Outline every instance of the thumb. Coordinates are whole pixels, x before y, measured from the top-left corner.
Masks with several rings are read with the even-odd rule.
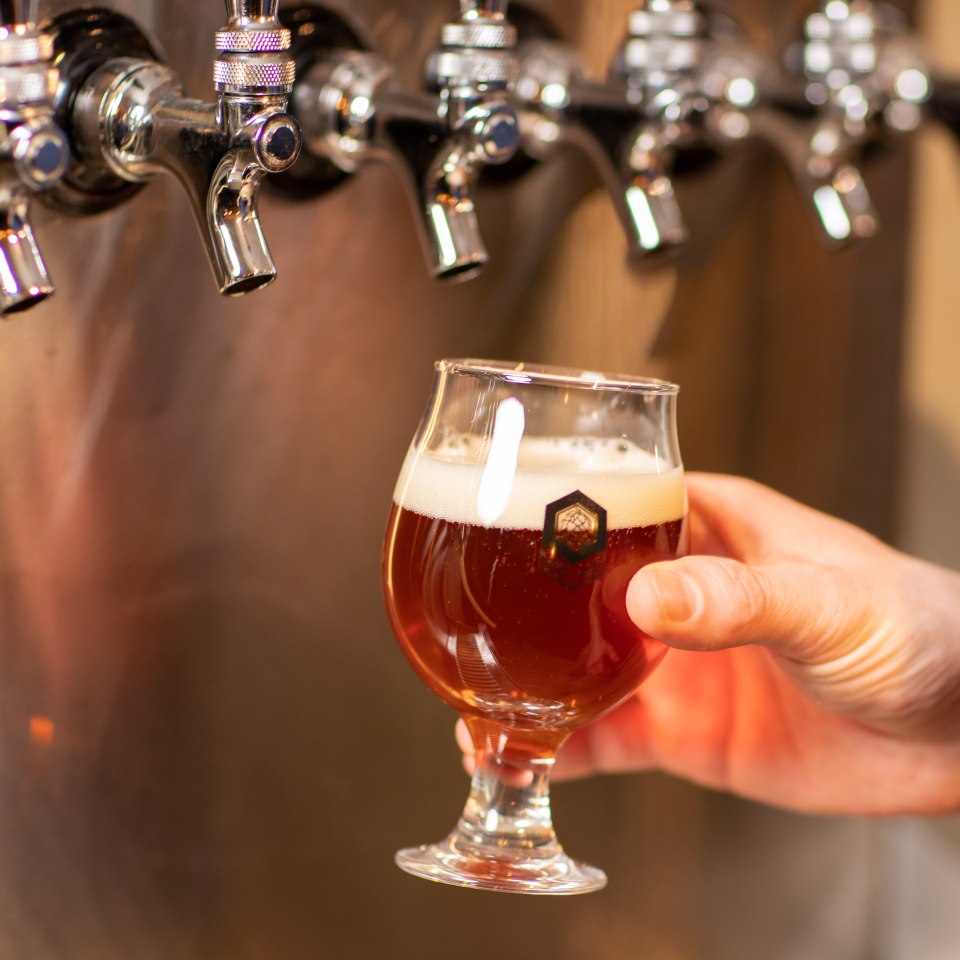
[[[871,617],[871,603],[864,589],[843,572],[802,562],[754,568],[730,559],[700,556],[646,566],[634,576],[627,593],[627,613],[640,629],[667,644],[684,649],[706,651],[757,643],[804,662],[833,650],[839,637],[848,640],[863,633]]]

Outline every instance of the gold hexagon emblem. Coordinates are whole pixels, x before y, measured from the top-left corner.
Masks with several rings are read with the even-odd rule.
[[[569,589],[573,589],[598,578],[605,570],[607,539],[607,511],[580,491],[576,491],[546,507],[543,535],[539,553],[539,566],[546,573]]]

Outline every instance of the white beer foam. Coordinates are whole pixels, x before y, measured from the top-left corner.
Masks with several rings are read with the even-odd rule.
[[[412,447],[408,453],[394,493],[394,502],[412,512],[453,522],[504,529],[543,530],[546,505],[578,490],[607,510],[608,529],[639,527],[681,519],[687,510],[682,466],[662,472],[663,464],[650,454],[626,441],[582,438],[524,438],[519,445],[516,469],[504,510],[493,522],[484,523],[477,510],[477,500],[485,467],[463,460],[480,447],[477,440],[458,438],[435,452],[419,455]]]

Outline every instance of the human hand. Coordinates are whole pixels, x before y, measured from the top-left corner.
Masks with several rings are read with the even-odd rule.
[[[901,554],[854,527],[800,505],[760,485],[735,477],[688,475],[693,555],[678,561],[650,565],[636,575],[626,596],[629,615],[644,631],[675,648],[631,700],[570,738],[557,757],[555,779],[656,767],[711,787],[803,812],[875,815],[947,813],[960,810],[960,576]],[[470,741],[462,729],[457,737],[465,749]]]

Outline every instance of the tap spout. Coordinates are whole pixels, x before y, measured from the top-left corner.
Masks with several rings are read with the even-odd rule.
[[[434,277],[448,279],[457,277],[465,279],[473,276],[490,260],[479,229],[472,195],[478,172],[463,144],[456,140],[450,140],[435,158],[426,180],[421,213],[423,219],[428,263]]]
[[[374,149],[393,162],[409,191],[421,228],[429,271],[437,279],[470,279],[490,260],[479,228],[474,201],[476,183],[485,164],[501,164],[513,155],[519,142],[519,125],[514,111],[505,102],[493,101],[476,106],[466,112],[455,129],[450,132],[424,168],[421,144],[445,130],[441,118],[443,103],[437,100],[425,117],[422,106],[414,111],[421,115],[419,135],[410,139],[408,128],[398,137],[393,135],[396,125],[388,121]],[[392,96],[388,93],[375,101],[382,120],[396,116],[410,100],[409,95]]]
[[[53,294],[54,289],[34,237],[30,222],[30,191],[16,174],[5,177],[0,184],[0,315],[5,316],[29,309]]]
[[[270,283],[276,277],[276,270],[260,225],[258,206],[259,187],[266,173],[250,151],[244,148],[237,148],[224,156],[213,173],[206,194],[205,237],[221,292],[230,296],[243,294]]]
[[[256,165],[248,162],[240,150],[225,155],[214,174],[207,195],[207,228],[204,233],[220,292],[228,296],[236,296],[255,290],[272,282],[276,275],[276,270],[260,225],[257,207],[259,185],[264,173]]]
[[[438,278],[467,278],[476,274],[489,258],[478,226],[473,198],[476,183],[483,165],[503,163],[513,155],[519,143],[519,125],[514,111],[504,102],[492,101],[477,106],[468,111],[443,147],[435,156],[425,178],[422,208],[428,241],[428,258],[433,275]]]
[[[519,142],[519,125],[514,111],[503,101],[493,101],[473,107],[464,114],[459,124],[451,131],[442,118],[444,103],[438,97],[431,100],[391,88],[387,87],[372,96],[370,120],[377,119],[372,139],[357,152],[387,160],[396,170],[410,197],[431,275],[436,279],[459,280],[473,278],[490,259],[477,222],[474,194],[479,175],[485,165],[503,163],[513,155]],[[423,145],[439,139],[441,148],[425,152]]]
[[[872,237],[879,229],[879,219],[861,175],[851,158],[855,153],[855,144],[840,125],[827,118],[814,126],[767,107],[760,107],[751,112],[751,134],[773,146],[783,157],[791,171],[798,190],[810,212],[822,241],[827,248],[837,249],[854,240]]]
[[[672,162],[673,149],[659,124],[653,123],[636,128],[636,121],[624,123],[618,136],[611,138],[608,134],[613,127],[608,116],[604,130],[596,129],[588,113],[579,123],[567,126],[562,133],[562,141],[576,146],[590,157],[610,195],[624,230],[631,255],[639,259],[673,252],[688,239],[688,233],[668,171]]]

